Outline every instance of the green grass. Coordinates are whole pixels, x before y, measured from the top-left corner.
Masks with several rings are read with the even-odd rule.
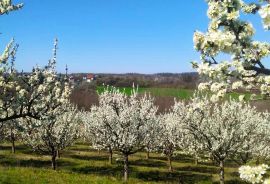
[[[148,93],[154,96],[159,96],[166,97],[164,96],[175,97],[181,99],[188,99],[192,97],[193,95],[194,90],[185,89],[175,88],[140,88],[139,87],[138,92],[142,94],[147,93]],[[119,87],[118,89],[122,92],[128,94],[126,95],[130,95],[132,92],[132,87]],[[102,86],[98,86],[97,89],[98,94],[104,92],[105,88]]]
[[[31,152],[31,150],[22,145],[19,145],[16,154],[11,154],[10,149],[8,144],[2,144],[0,147],[0,183],[18,184],[22,183],[33,184],[82,184],[86,183],[93,184],[110,184],[123,183],[122,176],[122,162],[116,162],[115,158],[120,156],[114,155],[114,162],[112,166],[108,162],[108,154],[105,152],[98,152],[89,148],[89,146],[82,144],[77,144],[62,152],[62,157],[56,161],[58,166],[56,171],[51,170],[50,165],[50,157],[36,154]],[[173,162],[174,172],[172,173],[168,172],[166,158],[157,153],[151,153],[150,161],[145,159],[146,153],[138,153],[130,157],[130,178],[128,183],[133,184],[151,184],[158,183],[162,184],[169,183],[179,183],[180,178],[184,184],[205,184],[218,183],[218,168],[209,163],[201,163],[198,165],[193,164],[193,159],[187,156],[181,155],[176,156]],[[243,183],[238,179],[237,166],[231,163],[229,167],[226,168],[226,181],[231,184],[236,183],[238,184]]]
[[[141,94],[148,93],[154,96],[159,97],[174,97],[178,99],[187,100],[193,97],[194,92],[195,90],[188,89],[174,88],[158,88],[154,87],[156,88],[139,88],[138,91]],[[239,99],[239,96],[244,94],[246,95],[246,99],[250,99],[251,95],[250,93],[240,93],[234,92],[226,95],[226,98],[229,99],[229,98],[236,99],[236,100]],[[126,95],[130,95],[132,92],[132,87],[120,87],[116,89],[118,89],[122,92],[128,94]],[[97,93],[100,94],[100,93],[104,92],[105,88],[104,86],[98,86],[97,89]],[[259,94],[258,97],[258,98],[262,98]]]

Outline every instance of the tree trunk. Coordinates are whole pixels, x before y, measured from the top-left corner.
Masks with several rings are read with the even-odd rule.
[[[60,151],[61,150],[57,150],[57,154],[56,152],[57,156],[57,158],[61,159],[59,158],[61,158]]]
[[[198,163],[198,160],[197,155],[194,160],[194,163],[197,167]]]
[[[129,170],[128,166],[129,167],[128,159],[128,155],[126,153],[124,156],[124,181],[127,182],[128,180]]]
[[[111,148],[109,146],[109,164],[112,164],[113,156],[113,152]]]
[[[220,160],[219,163],[220,161],[219,165],[220,163],[220,184],[224,184],[225,181],[224,180],[225,176],[224,178],[224,160]]]
[[[173,171],[172,164],[172,159],[171,161],[172,156],[170,155],[167,156],[168,161],[169,171],[172,172]]]
[[[15,136],[12,129],[11,130],[11,140],[12,146],[11,150],[14,155],[15,153],[15,148],[16,150],[15,145]]]
[[[148,160],[150,157],[150,153],[148,149],[147,152],[146,159]]]
[[[55,170],[56,170],[56,161],[57,151],[53,150],[52,151],[52,159],[51,157],[52,165],[52,169]]]
[[[260,163],[260,157],[257,157],[256,162],[257,167]]]

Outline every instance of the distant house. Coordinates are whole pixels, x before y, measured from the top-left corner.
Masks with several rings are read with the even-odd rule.
[[[94,81],[95,77],[94,74],[87,74],[86,79],[86,81],[90,83],[90,82]]]

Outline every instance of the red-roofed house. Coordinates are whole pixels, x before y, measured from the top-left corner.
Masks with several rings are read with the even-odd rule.
[[[86,78],[87,82],[92,82],[93,81],[95,76],[93,75],[95,74],[87,74]]]

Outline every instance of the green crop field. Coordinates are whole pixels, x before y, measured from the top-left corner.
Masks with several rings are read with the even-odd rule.
[[[174,97],[182,99],[188,99],[192,97],[194,90],[185,89],[175,88],[138,88],[138,92],[142,94],[146,93],[150,94],[154,96],[167,96]],[[133,88],[131,87],[120,87],[119,90],[129,95],[132,93]],[[97,92],[100,93],[104,91],[106,89],[102,86],[98,86],[97,88]]]
[[[165,97],[165,96],[170,97],[174,97],[178,99],[187,100],[191,98],[192,98],[193,94],[194,94],[195,90],[188,89],[174,88],[159,88],[155,87],[153,88],[138,88],[138,92],[141,94],[147,93],[158,97],[158,96]],[[132,92],[133,88],[131,87],[120,87],[116,89],[118,89],[122,92],[128,94],[126,95],[130,95]],[[227,98],[238,99],[239,96],[244,94],[242,93],[240,93],[235,92],[227,94]],[[98,94],[102,93],[107,88],[103,86],[98,86],[97,89]],[[249,99],[251,95],[252,94],[246,93],[245,92],[246,98],[247,99]],[[257,97],[261,98],[260,96]]]
[[[114,155],[113,165],[110,165],[107,158],[108,154],[102,151],[99,153],[88,146],[84,144],[77,144],[62,152],[61,158],[57,160],[58,164],[58,167],[56,171],[51,170],[50,165],[50,157],[37,154],[32,152],[23,145],[19,145],[16,154],[11,154],[9,144],[2,144],[0,154],[0,183],[11,184],[64,184],[68,183],[75,184],[112,184],[123,183],[122,178],[122,162],[116,162],[115,158],[119,158],[119,156]],[[207,184],[218,183],[218,168],[209,162],[205,163],[199,163],[199,165],[195,165],[192,158],[184,155],[177,155],[173,162],[174,170],[171,174],[168,170],[166,163],[166,158],[157,153],[150,153],[151,158],[149,160],[145,159],[146,154],[141,152],[131,156],[130,159],[130,178],[128,183],[132,184],[139,183],[151,184],[156,183],[179,183],[180,180],[183,184]],[[237,169],[238,166],[233,163],[227,163],[226,174],[226,180],[228,184],[238,184],[245,183],[238,180],[239,176]]]

